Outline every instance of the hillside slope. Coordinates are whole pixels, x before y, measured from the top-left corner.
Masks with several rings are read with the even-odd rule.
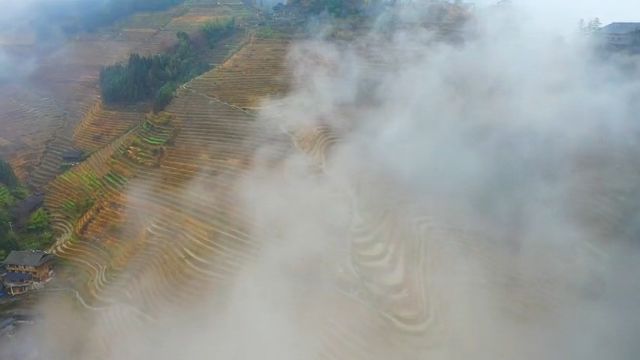
[[[20,177],[36,188],[41,188],[61,172],[62,154],[73,147],[74,142],[89,151],[105,144],[114,137],[109,135],[90,145],[86,140],[74,141],[77,126],[85,117],[102,116],[95,113],[99,103],[98,74],[102,67],[125,59],[131,53],[154,54],[174,43],[176,31],[194,31],[200,24],[226,16],[241,16],[250,15],[250,11],[234,3],[222,5],[212,0],[200,1],[188,1],[181,5],[164,11],[136,14],[95,33],[81,34],[45,51],[41,49],[43,44],[36,43],[24,44],[4,44],[2,50],[17,59],[28,58],[33,64],[27,79],[0,85],[0,98],[4,99],[0,121],[3,131],[0,137],[0,155],[8,159]],[[123,129],[113,130],[116,135],[132,126],[125,115]]]
[[[226,64],[193,80],[184,87],[163,114],[148,119],[128,133],[95,153],[85,162],[52,182],[47,193],[46,206],[53,215],[54,226],[62,236],[55,253],[86,270],[86,292],[96,298],[107,300],[103,292],[114,282],[123,283],[118,288],[141,292],[151,310],[153,303],[176,296],[170,296],[180,284],[187,286],[193,273],[206,279],[222,278],[241,260],[252,253],[243,249],[250,241],[241,224],[247,217],[236,213],[232,190],[237,178],[246,170],[257,147],[263,141],[253,122],[254,115],[195,89],[207,88],[211,77],[221,76],[230,69]],[[238,67],[254,68],[257,63],[284,61],[287,41],[253,39],[228,61]],[[136,278],[141,281],[146,273],[157,278],[151,285],[154,293],[147,293],[134,283],[118,278],[125,268],[128,278],[133,263],[140,273]],[[253,72],[257,79],[268,77],[273,69],[263,66],[263,73]],[[202,189],[206,194],[191,193],[193,188]],[[255,49],[273,49],[257,53]],[[255,87],[260,88],[260,81],[255,81]]]

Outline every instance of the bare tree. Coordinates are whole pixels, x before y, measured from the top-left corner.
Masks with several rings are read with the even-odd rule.
[[[599,18],[597,17],[587,23],[589,24],[587,26],[587,31],[591,33],[596,32],[601,28],[602,24]]]

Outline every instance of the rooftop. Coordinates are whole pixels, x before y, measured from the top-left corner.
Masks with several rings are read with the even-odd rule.
[[[64,160],[78,160],[82,159],[83,155],[83,152],[75,149],[70,149],[72,150],[67,150],[63,152],[62,156]]]
[[[7,283],[17,284],[31,282],[32,278],[31,274],[23,273],[7,273],[4,277],[4,282]]]
[[[616,22],[608,25],[600,29],[600,32],[607,34],[626,34],[637,31],[640,31],[640,22]]]
[[[29,250],[25,251],[12,251],[6,259],[2,263],[6,265],[38,266],[43,264],[48,261],[53,259],[53,256],[43,251],[35,250]]]

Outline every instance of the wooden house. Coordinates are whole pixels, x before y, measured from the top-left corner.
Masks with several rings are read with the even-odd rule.
[[[25,251],[12,251],[6,259],[2,263],[6,269],[6,273],[3,278],[3,283],[9,294],[16,295],[26,292],[36,284],[47,281],[53,276],[53,255],[47,253],[43,251],[31,250]]]

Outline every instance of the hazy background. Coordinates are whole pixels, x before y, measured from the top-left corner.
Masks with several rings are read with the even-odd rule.
[[[638,14],[638,3],[631,0],[613,0],[609,1],[591,0],[581,0],[577,1],[567,0],[562,1],[544,0],[512,0],[513,4],[523,9],[527,16],[534,20],[540,29],[550,29],[554,31],[566,32],[573,31],[577,26],[578,20],[583,19],[588,20],[598,17],[604,25],[613,22],[635,22],[640,21],[640,14]],[[477,5],[484,6],[497,3],[495,1],[480,0],[476,2]]]

